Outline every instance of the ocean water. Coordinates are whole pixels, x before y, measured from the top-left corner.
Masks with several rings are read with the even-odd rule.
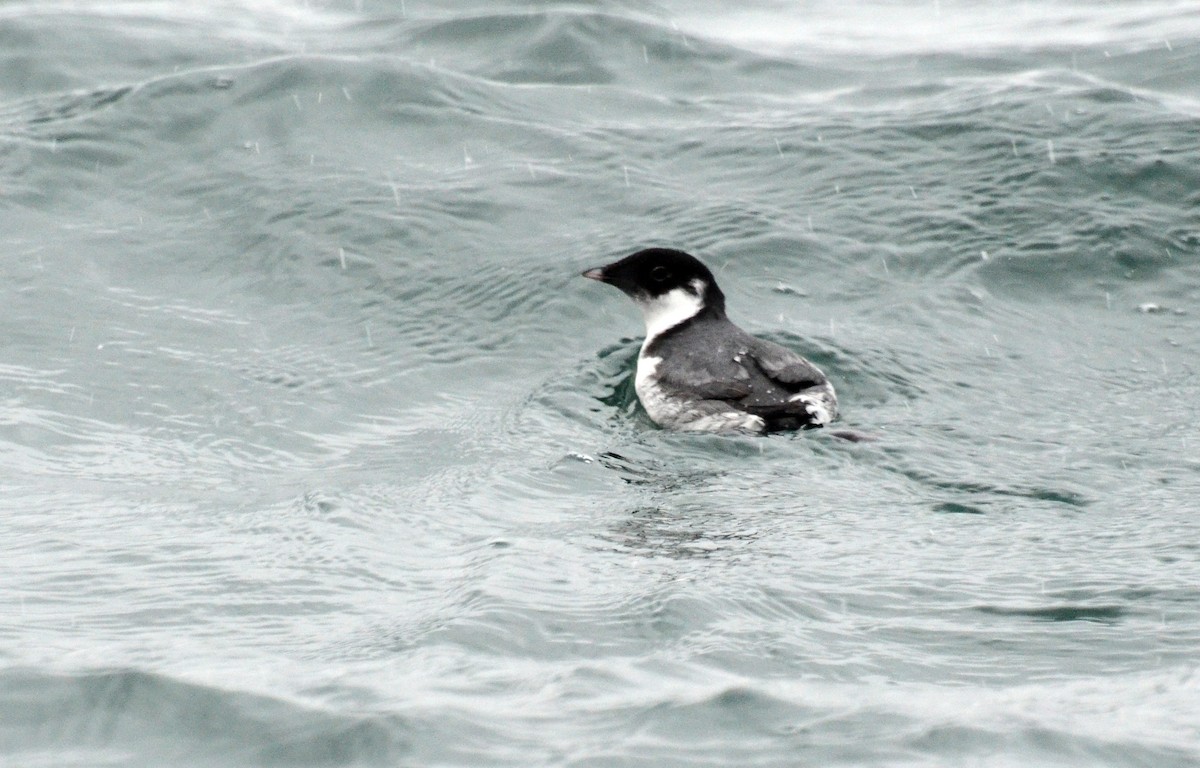
[[[792,2],[394,2],[9,0],[0,9],[0,763],[14,766],[270,765],[507,766],[1195,766],[1200,757],[1200,9],[1193,0]],[[812,357],[837,384],[845,426],[880,438],[854,445],[821,431],[763,437],[677,435],[653,427],[630,386],[641,321],[625,297],[578,274],[649,244],[687,248],[715,268],[736,323]]]

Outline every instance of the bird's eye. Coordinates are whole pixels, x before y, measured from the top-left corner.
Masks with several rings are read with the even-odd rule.
[[[653,268],[650,273],[652,279],[657,282],[662,282],[668,278],[670,273],[666,267],[660,265]]]

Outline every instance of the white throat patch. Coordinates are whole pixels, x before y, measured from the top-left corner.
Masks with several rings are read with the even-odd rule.
[[[702,295],[704,285],[697,279],[691,283],[695,293],[683,288],[674,289],[660,296],[637,302],[643,313],[646,327],[646,336],[643,348],[660,334],[698,314],[703,307]]]

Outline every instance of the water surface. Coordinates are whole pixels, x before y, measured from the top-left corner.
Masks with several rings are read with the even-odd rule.
[[[13,765],[1193,765],[1200,760],[1200,435],[1200,149],[1200,14],[1191,3],[888,2],[851,10],[834,3],[337,3],[243,0],[218,3],[0,3],[0,463],[0,755]],[[737,323],[814,358],[838,385],[845,425],[881,438],[855,445],[819,431],[765,438],[677,435],[656,430],[637,406],[630,381],[642,329],[629,301],[577,274],[651,243],[686,248],[713,265]]]

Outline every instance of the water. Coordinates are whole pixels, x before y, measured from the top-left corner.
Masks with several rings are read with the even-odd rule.
[[[852,9],[836,3],[332,3],[233,0],[221,3],[8,2],[0,5],[0,467],[0,755],[10,765],[1194,765],[1200,762],[1200,361],[1200,85],[1200,13],[1192,2],[1052,3],[893,2]],[[673,435],[652,428],[631,393],[640,320],[624,297],[577,274],[649,243],[687,248],[714,266],[737,323],[813,357],[838,385],[846,426],[881,436],[855,445],[818,432],[762,438]]]

